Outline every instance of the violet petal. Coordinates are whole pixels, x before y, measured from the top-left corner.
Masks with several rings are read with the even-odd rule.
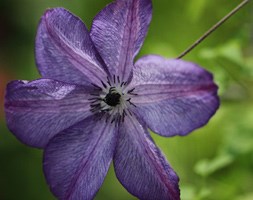
[[[29,82],[27,81],[14,81],[8,84],[6,92],[5,103],[5,109],[7,125],[14,135],[24,143],[34,147],[43,148],[54,135],[63,130],[84,119],[89,115],[91,115],[88,100],[88,95],[89,90],[85,87],[81,87],[47,79],[41,79]]]
[[[176,174],[165,159],[165,157],[152,141],[146,129],[133,117],[126,117],[124,124],[120,128],[114,159],[114,164],[116,175],[119,180],[126,189],[133,195],[142,200],[180,200],[180,195],[178,183],[179,180]]]
[[[218,87],[214,84],[212,76],[209,72],[192,63],[180,60],[167,60],[159,56],[147,56],[140,59],[135,65],[132,85],[135,87],[135,91],[138,95],[132,98],[132,102],[138,107],[135,111],[139,118],[144,121],[151,130],[163,136],[183,135],[187,134],[193,130],[206,124],[210,118],[216,111],[219,106],[219,99],[217,95],[217,91]]]
[[[107,75],[100,61],[100,57],[96,51],[90,38],[88,30],[80,19],[63,8],[48,9],[40,20],[36,38],[36,47],[35,49],[37,66],[43,78],[50,78],[70,83],[85,84],[92,82],[100,85],[100,79],[105,79]]]
[[[118,0],[115,2],[110,4],[106,7],[95,17],[91,30],[91,37],[100,54],[104,60],[109,69],[110,73],[113,75],[119,76],[121,81],[127,81],[129,77],[130,79],[132,74],[133,60],[136,55],[141,47],[147,32],[148,27],[151,20],[152,14],[152,6],[150,0]]]
[[[88,118],[76,125],[60,133],[51,140],[45,149],[44,156],[44,172],[48,183],[52,191],[58,199],[62,199],[75,200],[80,199],[85,200],[89,200],[93,199],[97,191],[98,191],[102,184],[106,175],[112,159],[116,143],[115,128],[113,124],[107,123],[103,120],[98,120],[92,116]]]

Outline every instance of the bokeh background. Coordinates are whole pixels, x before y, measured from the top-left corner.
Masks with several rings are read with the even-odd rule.
[[[253,200],[253,78],[253,14],[252,1],[183,59],[195,62],[212,72],[219,87],[219,93],[221,100],[221,106],[217,113],[206,126],[185,137],[165,138],[153,135],[156,142],[161,148],[180,178],[181,200]],[[5,86],[8,81],[16,79],[23,79],[30,80],[39,78],[34,59],[34,40],[38,22],[45,9],[51,7],[64,7],[81,17],[89,28],[93,18],[99,10],[103,8],[111,0],[0,0],[0,200],[51,200],[55,199],[47,187],[42,171],[42,151],[28,147],[20,143],[8,130],[5,123],[3,108]],[[154,0],[153,19],[144,45],[139,56],[146,54],[160,54],[169,58],[175,58],[196,39],[240,2],[239,0]],[[102,187],[95,200],[129,200],[134,199],[118,182],[111,168]]]

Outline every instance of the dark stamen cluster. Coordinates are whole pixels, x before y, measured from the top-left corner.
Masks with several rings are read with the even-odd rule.
[[[124,89],[128,83],[129,82],[121,82],[119,76],[114,76],[110,80],[108,76],[107,78],[107,82],[106,83],[102,81],[101,82],[102,85],[100,86],[93,84],[94,88],[93,92],[90,95],[95,97],[89,98],[90,102],[91,112],[94,112],[95,114],[99,114],[99,119],[104,118],[105,116],[106,121],[110,121],[111,123],[115,123],[115,125],[119,125],[120,123],[124,121],[125,116],[130,115],[132,115],[131,111],[127,108],[126,108],[123,103],[121,106],[121,101],[124,102],[124,101],[129,103],[129,105],[136,107],[136,105],[131,102],[131,98],[127,98],[132,96],[133,95],[137,95],[138,94],[134,93],[135,88],[133,88],[129,90],[124,92]],[[120,106],[117,108],[117,112],[114,110],[116,106]]]
[[[104,99],[104,100],[109,106],[113,106],[114,107],[120,103],[120,99],[121,95],[115,90],[115,87],[111,87],[109,91],[109,92]]]

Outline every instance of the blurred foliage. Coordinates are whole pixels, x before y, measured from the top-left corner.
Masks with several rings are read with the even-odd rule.
[[[184,58],[197,63],[212,72],[219,87],[219,91],[222,101],[220,109],[207,125],[186,137],[163,138],[152,134],[156,142],[162,149],[173,167],[180,177],[181,200],[253,200],[252,186],[253,180],[253,80],[253,29],[252,2],[251,2]],[[42,169],[42,151],[27,147],[19,142],[8,130],[5,124],[3,110],[4,89],[7,82],[14,79],[26,79],[31,80],[39,77],[35,66],[33,49],[37,25],[40,17],[48,7],[65,7],[82,18],[89,28],[93,18],[99,10],[103,8],[110,0],[24,0],[0,0],[0,7],[0,132],[0,200],[14,200],[18,199],[35,200],[54,199],[45,182]],[[240,2],[236,0],[216,0],[212,1],[204,0],[177,0],[172,1],[164,0],[155,0],[153,4],[153,18],[147,38],[139,56],[146,54],[160,54],[166,57],[174,58]],[[135,199],[120,184],[117,180],[112,168],[96,198],[97,200],[116,199],[128,200]]]

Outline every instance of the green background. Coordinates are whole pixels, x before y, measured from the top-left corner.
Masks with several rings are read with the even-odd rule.
[[[253,200],[253,79],[253,12],[252,1],[183,59],[195,62],[212,72],[219,87],[219,93],[221,100],[221,106],[217,113],[206,126],[185,137],[165,138],[153,135],[157,144],[163,151],[180,178],[181,200]],[[46,184],[42,171],[42,151],[28,147],[20,143],[7,129],[4,118],[3,103],[5,86],[8,81],[18,79],[31,80],[39,77],[34,60],[34,40],[38,22],[45,9],[51,7],[65,7],[75,14],[81,17],[89,28],[93,18],[110,0],[0,0],[0,200],[51,200],[55,199],[50,192]],[[146,54],[159,54],[169,58],[175,58],[210,27],[225,15],[241,1],[238,0],[155,0],[153,4],[153,18],[148,35],[139,56]],[[96,198],[98,200],[128,200],[135,199],[119,184],[111,168],[103,185]]]

